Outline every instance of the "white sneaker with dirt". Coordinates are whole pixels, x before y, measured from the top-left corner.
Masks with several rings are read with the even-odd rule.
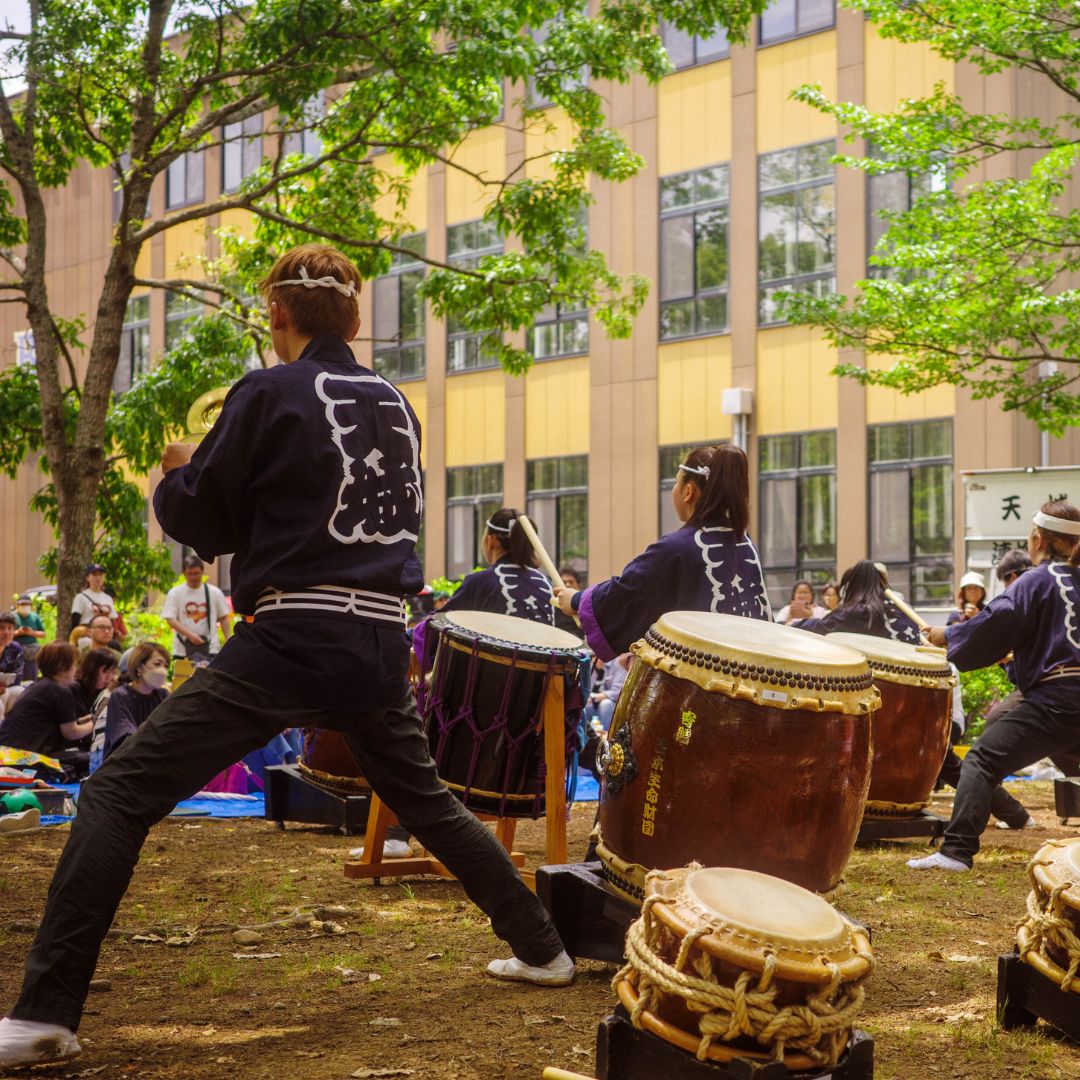
[[[23,811],[0,816],[0,833],[10,833],[36,830],[40,825],[41,811],[33,807]]]
[[[942,870],[954,872],[970,872],[971,868],[959,861],[937,851],[923,858],[908,860],[907,867],[919,870]]]
[[[383,850],[383,858],[390,859],[412,857],[412,850],[408,842],[391,838],[384,841]],[[350,850],[349,854],[352,859],[361,859],[365,847],[361,846]]]
[[[528,965],[516,957],[492,961],[488,964],[487,973],[500,980],[527,982],[547,986],[566,986],[572,983],[576,971],[573,959],[564,951],[547,964],[539,966]]]
[[[1022,825],[1014,827],[1005,822],[1000,820],[995,823],[996,828],[1005,830],[1020,829],[1036,829],[1039,827],[1033,818],[1029,815]]]
[[[65,1061],[75,1057],[82,1052],[75,1034],[63,1026],[33,1021],[17,1020],[5,1017],[0,1020],[0,1067],[43,1064]]]

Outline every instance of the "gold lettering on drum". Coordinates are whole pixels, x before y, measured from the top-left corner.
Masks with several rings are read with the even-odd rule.
[[[650,767],[650,771],[647,783],[641,828],[643,835],[654,836],[656,814],[661,782],[661,777],[667,746],[666,741],[658,740]]]
[[[682,711],[680,725],[675,734],[676,741],[685,746],[689,744],[693,725],[697,721],[696,713],[690,710]]]

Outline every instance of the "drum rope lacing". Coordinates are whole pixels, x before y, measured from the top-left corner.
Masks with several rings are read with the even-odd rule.
[[[1069,962],[1061,980],[1061,991],[1069,991],[1080,967],[1080,936],[1076,935],[1076,924],[1064,914],[1066,910],[1075,910],[1064,902],[1063,893],[1074,886],[1076,882],[1067,881],[1055,886],[1047,896],[1042,890],[1032,890],[1027,898],[1028,917],[1017,924],[1017,928],[1026,927],[1030,933],[1028,939],[1020,951],[1020,958],[1026,961],[1028,952],[1036,952],[1056,967],[1060,967],[1048,953],[1047,947],[1055,948],[1066,954]],[[1052,864],[1052,860],[1034,858],[1029,865],[1029,872],[1033,866],[1047,866]],[[1050,846],[1064,846],[1051,840]]]
[[[630,926],[626,942],[628,962],[617,974],[612,985],[636,975],[638,997],[631,1013],[631,1021],[640,1029],[642,1012],[654,1010],[664,992],[680,999],[698,1018],[701,1037],[696,1056],[704,1062],[713,1041],[729,1042],[740,1037],[749,1037],[770,1050],[776,1061],[782,1061],[786,1049],[799,1050],[823,1066],[833,1066],[841,1057],[866,994],[861,981],[843,984],[839,964],[826,963],[831,980],[808,995],[803,1005],[777,1005],[778,987],[774,981],[777,959],[774,953],[765,951],[763,973],[741,972],[732,988],[716,982],[711,957],[701,949],[691,964],[690,953],[700,939],[716,930],[707,924],[690,932],[681,943],[674,966],[665,961],[658,951],[662,935],[669,932],[653,913],[655,905],[672,902],[669,898],[654,894],[645,899],[641,917]],[[668,877],[663,871],[651,871],[646,880]],[[865,954],[872,967],[872,956]]]

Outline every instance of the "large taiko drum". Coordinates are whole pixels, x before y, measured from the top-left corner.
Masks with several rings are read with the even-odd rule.
[[[545,809],[545,761],[542,717],[545,695],[551,679],[562,681],[564,703],[574,700],[584,660],[581,640],[570,634],[532,620],[479,611],[456,611],[434,615],[427,630],[438,637],[430,681],[423,705],[423,717],[433,757],[443,782],[473,811],[505,817],[540,817]],[[564,732],[568,763],[576,740],[577,709],[565,709]]]
[[[835,888],[853,848],[864,809],[871,757],[871,715],[880,702],[864,655],[803,631],[740,617],[696,612],[673,612],[662,617],[632,649],[638,655],[621,692],[600,763],[604,779],[596,838],[604,875],[617,890],[640,901],[646,872],[697,862],[766,872],[820,893]]]
[[[626,947],[627,963],[615,979],[616,990],[633,1023],[705,1060],[727,1061],[735,1057],[782,1060],[793,1071],[835,1066],[848,1046],[864,995],[863,982],[873,969],[873,958],[866,930],[850,922],[818,895],[791,883],[756,872],[730,868],[692,867],[648,874],[642,915],[629,929]]]
[[[309,727],[302,729],[300,751],[297,764],[300,771],[312,781],[329,790],[346,794],[365,794],[371,790],[342,734],[333,730]]]
[[[1048,841],[1035,855],[1027,868],[1032,888],[1027,901],[1027,917],[1019,925],[1017,935],[1018,952],[1022,960],[1056,983],[1064,991],[1080,994],[1080,837]]]
[[[867,658],[883,703],[873,719],[873,756],[866,811],[868,817],[885,817],[916,814],[928,803],[950,743],[952,693],[957,681],[941,650],[867,635],[839,633],[828,635],[826,640],[861,651]]]

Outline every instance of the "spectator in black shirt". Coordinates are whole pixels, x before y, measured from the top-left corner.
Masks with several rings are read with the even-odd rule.
[[[52,642],[42,647],[38,655],[38,664],[42,678],[27,688],[0,724],[0,745],[44,754],[60,761],[75,780],[86,774],[89,760],[89,740],[93,727],[92,716],[85,714],[81,715],[72,688],[76,674],[77,649],[67,642]]]
[[[134,733],[169,693],[163,688],[168,676],[169,655],[163,646],[155,642],[142,642],[133,649],[128,662],[128,671],[117,688],[110,694],[106,712],[104,759],[108,757],[127,738]]]

